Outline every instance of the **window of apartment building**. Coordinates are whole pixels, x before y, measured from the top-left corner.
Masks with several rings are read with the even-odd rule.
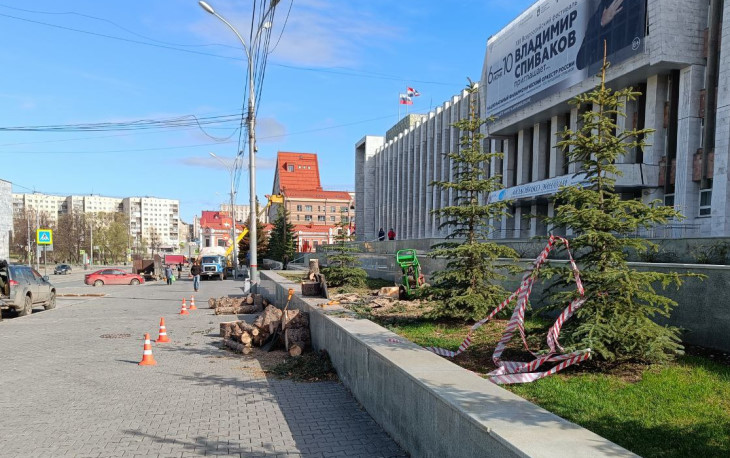
[[[306,205],[305,207],[305,211],[307,211],[311,212],[313,209],[312,205]]]
[[[300,221],[300,215],[296,215],[296,220],[299,221]]]
[[[336,207],[335,206],[331,206],[330,209],[331,212],[335,212],[336,211]]]
[[[335,218],[336,220],[335,216],[330,216],[330,220],[331,222],[335,222]]]
[[[349,207],[343,206],[340,207],[340,212],[347,212],[348,208]]]
[[[312,215],[304,215],[305,221],[312,221]]]
[[[327,221],[326,220],[325,216],[323,215],[319,215],[318,217],[318,221],[323,222]]]
[[[699,200],[699,216],[711,216],[711,207],[712,189],[705,189],[700,191]]]
[[[344,223],[348,223],[349,221],[349,217],[347,216],[342,216],[341,221]]]
[[[289,172],[293,172],[294,171],[294,167],[293,165],[289,165],[288,164],[287,169]]]
[[[296,208],[297,211],[302,211],[302,205],[297,205]]]
[[[664,197],[664,205],[670,207],[674,207],[675,197],[675,195],[673,194],[666,194]]]

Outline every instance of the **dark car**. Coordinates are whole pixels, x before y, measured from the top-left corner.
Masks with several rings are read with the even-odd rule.
[[[144,282],[144,278],[140,275],[128,272],[118,269],[104,269],[85,275],[85,284],[96,286],[125,284],[128,285],[138,285]]]
[[[34,268],[24,265],[10,264],[0,259],[0,302],[15,310],[20,316],[29,315],[35,305],[42,305],[46,310],[56,308],[56,289],[49,281],[48,276],[41,276]]]
[[[54,275],[61,274],[65,274],[63,275],[70,273],[72,270],[71,266],[67,264],[61,264],[57,266],[56,266],[54,270]]]

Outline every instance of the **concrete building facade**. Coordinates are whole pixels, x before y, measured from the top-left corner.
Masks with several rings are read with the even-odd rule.
[[[552,197],[560,185],[581,182],[574,164],[568,164],[558,144],[560,130],[580,128],[580,112],[567,101],[596,87],[597,52],[586,58],[584,51],[592,37],[607,38],[610,65],[606,84],[613,89],[632,87],[642,93],[637,100],[626,103],[626,117],[617,118],[618,129],[652,129],[644,149],[627,151],[619,166],[624,176],[618,177],[617,188],[624,198],[634,198],[649,202],[657,199],[678,209],[687,219],[650,230],[642,235],[671,238],[730,235],[730,47],[720,45],[730,34],[730,8],[724,8],[724,0],[625,0],[621,38],[597,30],[600,1],[540,0],[489,40],[479,88],[479,117],[496,117],[484,127],[484,150],[503,152],[504,158],[485,165],[490,176],[501,175],[504,190],[488,198],[511,200],[512,217],[494,222],[494,238],[524,238],[549,231],[541,217],[554,214]],[[453,167],[445,155],[459,147],[459,133],[451,124],[467,116],[468,100],[463,92],[426,115],[416,115],[386,136],[365,136],[355,145],[358,240],[375,240],[379,227],[394,227],[400,238],[440,238],[447,235],[430,211],[454,204],[454,193],[429,186],[429,182],[450,180]]]

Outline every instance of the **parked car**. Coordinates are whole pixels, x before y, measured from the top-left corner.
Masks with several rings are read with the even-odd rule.
[[[61,274],[65,274],[63,275],[70,273],[72,270],[71,266],[67,264],[61,264],[57,266],[56,266],[54,270],[54,275]]]
[[[50,283],[48,276],[41,276],[34,268],[24,265],[10,264],[4,260],[0,260],[0,302],[14,310],[21,316],[32,314],[34,305],[42,305],[47,310],[55,308],[56,304],[56,287]]]
[[[85,275],[85,285],[102,286],[106,284],[111,285],[118,285],[122,284],[137,285],[144,283],[144,278],[140,275],[128,272],[118,269],[104,269]]]

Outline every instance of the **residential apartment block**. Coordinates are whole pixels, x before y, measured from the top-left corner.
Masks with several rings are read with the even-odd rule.
[[[61,196],[37,193],[12,194],[14,212],[32,211],[44,214],[54,225],[58,220],[59,215],[75,213],[123,213],[128,217],[130,224],[130,235],[132,239],[132,246],[140,246],[141,240],[145,240],[148,247],[153,240],[161,249],[176,250],[180,242],[187,240],[187,227],[181,227],[179,212],[179,201],[172,199],[164,199],[152,197],[133,197],[121,198],[93,195],[81,195]]]
[[[637,100],[626,102],[626,117],[617,117],[618,130],[653,129],[644,148],[629,149],[618,165],[622,173],[615,186],[625,199],[658,200],[679,210],[687,219],[652,229],[641,235],[669,238],[700,236],[730,236],[730,122],[730,46],[722,46],[723,37],[730,36],[730,8],[723,8],[724,0],[624,0],[620,11],[608,22],[600,20],[602,1],[540,0],[488,40],[478,97],[480,118],[495,117],[483,127],[485,150],[504,153],[504,158],[485,165],[489,176],[500,176],[505,189],[484,199],[511,201],[509,218],[493,222],[495,238],[524,238],[549,232],[542,217],[555,214],[553,196],[561,185],[580,184],[583,180],[576,165],[567,163],[564,152],[556,146],[563,128],[580,129],[582,112],[568,103],[575,96],[595,88],[606,41],[609,64],[606,85],[614,89],[632,87],[641,93]],[[453,123],[468,116],[469,97],[464,91],[425,115],[409,115],[384,136],[364,136],[356,145],[357,236],[361,240],[375,240],[379,227],[394,227],[400,238],[441,238],[448,234],[432,211],[455,204],[454,192],[430,186],[431,181],[450,181],[453,169],[447,154],[459,148],[459,133]]]

